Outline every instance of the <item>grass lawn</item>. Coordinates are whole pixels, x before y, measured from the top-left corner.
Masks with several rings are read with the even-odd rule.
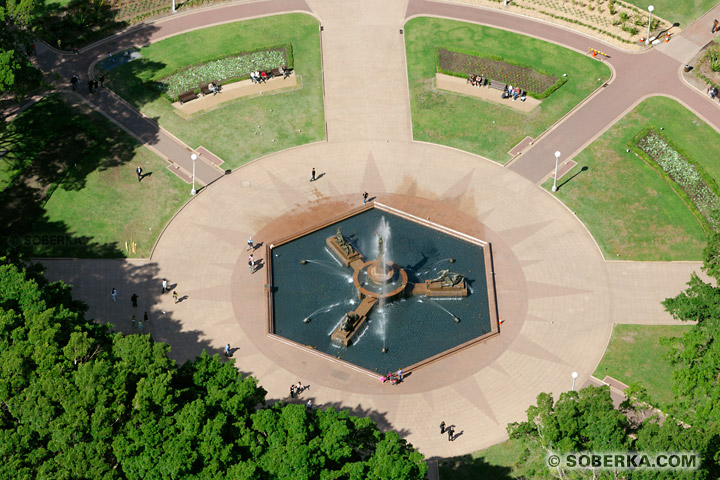
[[[165,161],[141,146],[132,138],[98,113],[87,113],[65,104],[59,96],[52,96],[33,106],[9,124],[3,140],[12,144],[2,164],[0,200],[5,208],[0,215],[0,224],[8,234],[7,241],[35,256],[100,257],[147,257],[163,226],[189,197],[190,186],[168,171]],[[134,170],[140,164],[146,173],[153,173],[138,183]],[[124,251],[126,242],[136,241],[136,253]]]
[[[668,347],[660,345],[660,338],[681,336],[690,329],[693,325],[629,325],[622,324],[615,325],[609,345],[600,364],[594,373],[595,377],[601,379],[608,375],[628,385],[633,382],[640,382],[644,385],[653,401],[658,402],[660,407],[666,406],[673,400],[672,387],[672,366],[664,357],[665,353],[669,351]]]
[[[708,152],[720,152],[720,135],[677,102],[665,97],[652,97],[644,101],[573,159],[579,164],[559,180],[557,195],[586,225],[598,243],[605,257],[609,259],[640,260],[700,260],[706,241],[706,235],[699,221],[688,207],[657,172],[632,153],[626,153],[628,143],[644,128],[650,125],[664,129],[661,133],[703,168],[713,179],[720,180],[720,166]],[[543,186],[549,190],[553,184],[550,179]]]
[[[536,137],[609,78],[610,71],[604,64],[576,52],[536,39],[505,31],[457,21],[423,17],[410,20],[405,29],[408,70],[414,139],[446,145],[483,156],[504,164],[512,158],[507,152],[527,135]],[[435,46],[454,50],[467,49],[485,57],[498,56],[508,61],[525,65],[556,77],[568,74],[568,82],[547,98],[531,113],[518,112],[508,106],[488,102],[472,97],[434,90],[433,85],[436,69]]]
[[[107,72],[107,85],[194,149],[203,145],[224,160],[226,168],[234,168],[258,157],[295,146],[322,140],[325,136],[321,70],[321,55],[318,22],[313,17],[303,14],[288,14],[222,25],[191,32],[155,43],[141,49],[142,58]],[[202,64],[219,56],[292,43],[296,72],[303,87],[296,90],[238,99],[208,113],[199,113],[186,120],[177,115],[170,102],[145,84],[165,77],[186,66]]]
[[[633,4],[643,11],[647,13],[647,7],[652,4],[655,7],[653,13],[672,23],[676,22],[680,23],[680,28],[685,29],[696,20],[717,4],[717,0],[625,0],[629,3]],[[712,20],[711,20],[707,27],[709,32],[712,26]]]
[[[471,454],[439,460],[439,474],[440,480],[474,480],[478,479],[509,480],[514,478],[511,474],[511,468],[520,458],[523,450],[520,442],[515,440],[508,441],[495,445],[486,449],[477,451]]]

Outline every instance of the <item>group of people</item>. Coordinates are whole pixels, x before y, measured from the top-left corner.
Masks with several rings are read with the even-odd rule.
[[[715,99],[718,95],[718,88],[714,86],[710,86],[707,91],[708,95],[713,99]]]
[[[469,83],[474,87],[480,87],[485,86],[487,82],[487,78],[483,75],[471,75],[473,74],[469,75],[467,79],[467,83]]]
[[[301,382],[299,381],[298,380],[297,384],[292,384],[290,387],[290,394],[291,398],[295,398],[297,396],[299,397],[300,393],[302,393],[306,388],[310,388],[308,387],[303,386]]]
[[[443,420],[440,425],[440,433],[443,434],[447,432],[448,436],[448,441],[454,441],[455,437],[455,434],[454,425],[451,425],[446,427],[446,424]]]
[[[390,384],[395,385],[401,382],[403,377],[403,370],[399,369],[396,373],[391,372],[384,376],[381,376],[380,379],[381,383],[390,382]]]
[[[254,71],[250,73],[251,80],[254,84],[259,83],[265,83],[268,79],[273,78],[274,75],[272,71],[262,70],[264,71]],[[279,74],[285,78],[286,78],[290,75],[290,71],[285,67],[280,66],[278,69]]]
[[[213,95],[216,95],[220,90],[220,86],[218,86],[218,84],[214,82],[210,82],[208,85],[208,87],[209,91],[213,93]]]
[[[503,92],[502,97],[504,99],[512,97],[512,100],[515,101],[520,96],[520,100],[524,102],[526,98],[526,93],[519,87],[514,87],[508,84]]]

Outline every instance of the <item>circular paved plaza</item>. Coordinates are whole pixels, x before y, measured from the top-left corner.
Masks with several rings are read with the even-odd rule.
[[[458,425],[463,452],[485,447],[503,440],[507,423],[518,419],[541,391],[557,393],[569,389],[572,370],[589,376],[603,354],[611,329],[608,277],[601,254],[583,225],[560,203],[539,187],[501,166],[455,150],[425,144],[392,143],[320,144],[294,149],[258,160],[221,179],[187,205],[169,224],[151,257],[189,298],[174,309],[185,330],[197,330],[218,348],[226,342],[239,349],[234,354],[238,368],[257,376],[271,399],[287,399],[289,385],[299,380],[311,386],[300,401],[312,398],[316,405],[333,405],[376,417],[380,423],[407,433],[407,438],[427,456],[450,454],[448,441],[436,431],[441,420]],[[381,202],[490,241],[492,246],[501,330],[501,335],[413,372],[398,386],[382,385],[378,380],[266,336],[265,270],[250,274],[247,264],[247,237],[266,244],[361,204],[364,189]],[[313,183],[307,181],[313,165],[322,177]],[[256,250],[256,260],[262,260],[262,248]]]

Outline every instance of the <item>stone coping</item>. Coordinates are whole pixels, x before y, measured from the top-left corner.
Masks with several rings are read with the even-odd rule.
[[[221,83],[222,91],[215,95],[205,95],[199,94],[198,98],[184,103],[176,102],[172,104],[178,112],[189,115],[205,110],[209,110],[216,107],[221,104],[242,97],[260,95],[268,92],[290,87],[296,87],[298,83],[296,75],[293,73],[288,78],[276,77],[270,79],[263,83],[253,84],[250,79],[223,85]]]
[[[436,73],[435,88],[465,95],[477,97],[483,100],[501,104],[514,109],[524,112],[530,112],[542,102],[540,100],[527,96],[523,103],[519,98],[515,101],[511,99],[502,99],[502,91],[493,89],[488,86],[482,87],[474,87],[469,84],[465,78],[456,77],[438,73]]]

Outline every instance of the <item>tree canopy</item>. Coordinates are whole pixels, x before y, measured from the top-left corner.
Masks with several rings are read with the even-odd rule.
[[[422,479],[427,469],[422,456],[394,432],[382,433],[370,419],[353,417],[346,411],[311,409],[301,405],[277,403],[265,407],[265,392],[253,377],[243,378],[232,362],[205,353],[180,367],[168,357],[169,345],[154,342],[150,335],[123,335],[84,318],[86,306],[72,299],[70,288],[60,283],[47,284],[37,266],[26,269],[4,259],[0,264],[0,478],[101,479],[283,479]]]

